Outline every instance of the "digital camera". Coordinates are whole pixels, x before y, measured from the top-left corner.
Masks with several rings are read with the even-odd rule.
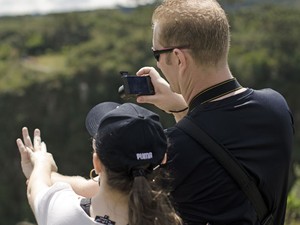
[[[131,97],[135,97],[141,95],[153,95],[155,94],[153,85],[152,85],[150,76],[143,76],[129,75],[128,72],[122,71],[119,73],[121,74],[121,78],[123,82],[123,85],[119,87],[119,93],[122,98]]]

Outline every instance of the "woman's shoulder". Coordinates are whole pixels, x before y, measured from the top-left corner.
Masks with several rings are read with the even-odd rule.
[[[58,182],[51,186],[46,192],[41,194],[39,198],[37,199],[35,213],[39,225],[40,224],[65,225],[69,225],[70,224],[75,225],[79,225],[83,224],[92,225],[97,224],[93,219],[88,216],[80,206],[80,202],[82,198],[74,192],[69,184],[61,182]]]

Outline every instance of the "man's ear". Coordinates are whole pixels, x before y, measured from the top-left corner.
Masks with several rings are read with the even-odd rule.
[[[176,57],[176,60],[178,61],[175,62],[177,67],[178,67],[178,70],[179,74],[185,74],[187,67],[188,67],[189,59],[187,52],[186,52],[182,49],[174,49],[174,53]]]
[[[182,67],[182,66],[186,67],[187,59],[185,53],[182,49],[174,49],[174,52],[177,59],[177,65]]]
[[[103,166],[96,152],[94,152],[93,155],[93,165],[96,173],[98,174],[102,172],[102,166]]]

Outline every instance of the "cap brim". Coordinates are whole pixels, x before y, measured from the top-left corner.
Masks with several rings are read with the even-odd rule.
[[[86,128],[90,135],[94,138],[97,133],[98,129],[102,119],[104,118],[107,113],[117,108],[120,104],[113,102],[102,102],[104,103],[100,103],[92,108],[88,113],[86,119]]]

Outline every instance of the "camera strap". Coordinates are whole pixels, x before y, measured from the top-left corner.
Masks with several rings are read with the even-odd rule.
[[[206,89],[197,94],[191,101],[189,105],[189,109],[190,111],[194,109],[198,105],[200,105],[206,103],[226,95],[242,88],[242,87],[235,78],[232,78],[217,84]]]

